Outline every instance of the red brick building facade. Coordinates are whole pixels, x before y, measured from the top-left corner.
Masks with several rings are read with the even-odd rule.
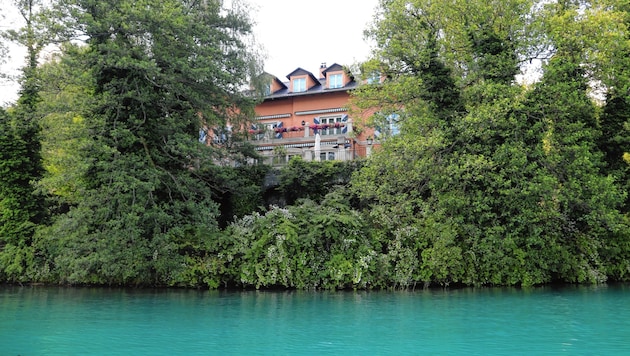
[[[322,65],[317,76],[301,68],[297,68],[286,76],[289,81],[283,81],[272,75],[267,75],[268,83],[264,100],[255,107],[256,116],[249,130],[251,140],[267,163],[280,164],[284,163],[294,156],[299,156],[308,161],[338,160],[345,161],[368,155],[371,149],[371,142],[368,138],[369,132],[357,133],[353,126],[363,118],[351,118],[348,109],[350,92],[359,85],[351,74],[340,65],[336,63],[330,66]]]

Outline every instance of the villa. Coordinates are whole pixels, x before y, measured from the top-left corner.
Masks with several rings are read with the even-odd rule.
[[[299,156],[308,161],[319,161],[332,160],[345,161],[369,155],[372,147],[371,132],[356,132],[353,128],[354,118],[350,117],[347,107],[351,93],[359,84],[345,68],[338,64],[327,66],[322,62],[317,76],[302,68],[297,68],[286,76],[288,82],[270,74],[265,74],[268,79],[264,100],[255,107],[256,116],[249,130],[249,136],[256,149],[264,158],[266,164],[285,164],[292,156]]]

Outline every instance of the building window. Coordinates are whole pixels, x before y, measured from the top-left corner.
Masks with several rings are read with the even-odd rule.
[[[293,92],[302,92],[306,91],[306,78],[296,78],[298,79],[293,79]]]
[[[400,134],[400,127],[399,123],[400,119],[400,115],[396,114],[392,114],[388,116],[389,130],[391,136],[395,136],[399,134]]]
[[[342,134],[342,130],[344,125],[342,122],[342,116],[336,116],[334,117],[325,117],[320,119],[323,127],[328,126],[320,130],[320,135],[337,135]]]
[[[324,161],[328,160],[330,161],[335,160],[335,153],[333,152],[321,152],[320,155],[320,161]]]
[[[379,72],[372,72],[368,78],[367,79],[367,84],[373,84],[380,83],[380,78],[381,76]]]
[[[386,116],[380,114],[380,118],[376,119],[378,123],[375,129],[374,135],[380,140],[400,134],[400,119],[401,119],[399,114],[390,114]]]
[[[342,74],[334,74],[329,76],[329,88],[340,88],[343,86],[342,79]]]
[[[271,84],[267,84],[266,86],[265,84],[264,91],[264,95],[267,96],[271,95]]]

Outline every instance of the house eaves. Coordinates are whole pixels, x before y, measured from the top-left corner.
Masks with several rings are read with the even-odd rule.
[[[302,92],[291,92],[287,89],[280,90],[270,95],[264,97],[264,101],[270,100],[286,98],[321,94],[337,92],[343,92],[353,90],[358,87],[358,83],[354,81],[349,82],[346,86],[339,88],[332,88],[334,89],[327,88],[319,81],[320,85],[317,85],[310,89],[306,91]]]

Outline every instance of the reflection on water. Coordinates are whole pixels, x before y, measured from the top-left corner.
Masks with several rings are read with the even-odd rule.
[[[181,354],[220,355],[266,354],[275,355],[320,354],[556,354],[630,354],[630,287],[626,285],[606,286],[520,289],[510,288],[438,290],[406,292],[221,292],[213,291],[24,287],[0,287],[0,355],[122,354],[127,355]]]

